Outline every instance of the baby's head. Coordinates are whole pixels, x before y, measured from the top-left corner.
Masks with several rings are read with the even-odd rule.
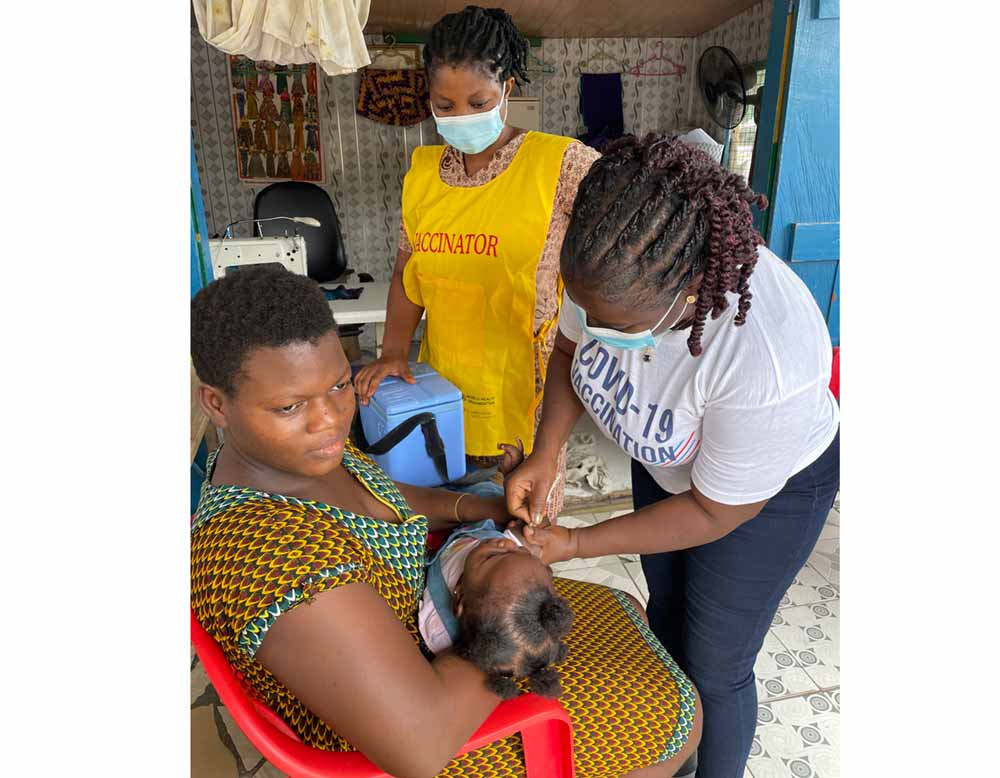
[[[461,634],[455,645],[456,653],[487,672],[487,685],[504,700],[519,694],[515,679],[528,677],[533,692],[546,697],[558,697],[561,691],[558,673],[552,666],[564,660],[568,649],[562,641],[571,628],[573,616],[567,601],[556,593],[550,568],[527,549],[505,537],[481,541],[468,557],[456,593],[455,610]]]

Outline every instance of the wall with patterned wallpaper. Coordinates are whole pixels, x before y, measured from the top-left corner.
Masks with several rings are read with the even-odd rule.
[[[532,52],[557,70],[552,75],[535,74],[521,94],[540,98],[540,130],[574,137],[584,132],[579,113],[579,65],[602,50],[629,66],[649,56],[662,41],[664,55],[688,68],[683,77],[647,77],[623,75],[623,108],[626,133],[666,132],[695,124],[711,129],[697,95],[693,93],[695,59],[708,44],[728,45],[744,62],[766,58],[772,0],[766,0],[699,38],[637,39],[547,39]],[[431,118],[409,129],[378,124],[356,114],[357,75],[322,78],[320,116],[328,181],[325,186],[341,219],[350,266],[357,271],[370,273],[378,280],[389,280],[399,229],[402,181],[415,145],[442,143]],[[209,233],[220,232],[229,221],[252,216],[254,195],[262,186],[240,181],[237,174],[226,55],[206,44],[193,24],[191,30],[191,118]],[[621,69],[615,62],[602,60],[587,68],[590,72],[613,72]],[[237,235],[250,235],[250,225],[239,225]]]
[[[333,201],[342,224],[349,265],[357,271],[372,273],[378,280],[388,280],[395,251],[395,239],[399,229],[402,180],[414,146],[441,142],[431,119],[409,129],[381,125],[356,115],[357,75],[337,77],[321,77],[320,104],[321,137],[328,183],[324,186]],[[230,113],[230,95],[226,54],[206,44],[194,26],[191,30],[191,120],[209,234],[220,233],[229,221],[252,216],[255,193],[266,185],[242,182],[237,175],[235,140]],[[233,229],[237,235],[248,236],[252,226],[246,223]]]

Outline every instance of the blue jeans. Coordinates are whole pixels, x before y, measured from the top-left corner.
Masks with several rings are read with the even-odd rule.
[[[704,724],[698,755],[698,778],[742,778],[756,726],[757,696],[753,666],[781,598],[807,560],[818,539],[839,488],[839,434],[816,461],[792,477],[757,516],[719,540],[695,548],[640,557],[650,596],[647,608],[651,629],[699,690],[703,704]],[[632,461],[633,502],[636,510],[671,496],[663,490],[638,462]]]

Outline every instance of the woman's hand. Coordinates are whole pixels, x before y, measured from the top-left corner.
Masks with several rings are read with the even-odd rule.
[[[363,367],[358,373],[354,380],[355,387],[361,404],[367,405],[380,384],[388,376],[396,376],[411,384],[417,383],[410,372],[408,360],[404,354],[391,354],[383,352],[382,356],[375,361]]]
[[[546,517],[546,503],[550,489],[557,476],[558,454],[550,455],[536,449],[522,464],[506,477],[504,487],[508,513],[529,525],[538,526]]]
[[[524,522],[518,519],[514,519],[507,525],[506,530],[516,535],[524,547],[528,549],[530,553],[541,561],[543,561],[543,550],[542,546],[528,540],[525,533],[526,526]]]
[[[552,525],[544,527],[525,526],[522,530],[526,545],[540,549],[540,557],[543,562],[550,565],[554,563],[569,560],[578,557],[578,533],[573,529]]]

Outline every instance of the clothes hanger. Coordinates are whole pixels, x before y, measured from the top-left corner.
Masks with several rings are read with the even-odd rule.
[[[658,41],[656,45],[656,52],[627,70],[628,74],[638,76],[682,76],[686,71],[686,66],[675,62],[663,53],[664,45],[663,41]],[[660,64],[650,68],[646,66],[652,66],[656,63],[666,63],[666,65]]]
[[[527,73],[539,73],[545,75],[550,75],[556,73],[556,68],[550,64],[540,59],[529,51],[527,59],[528,68]]]
[[[420,49],[415,45],[398,45],[394,34],[388,33],[383,36],[385,44],[370,44],[367,48],[372,61],[368,66],[369,69],[378,70],[396,70],[401,69],[416,70],[422,67]]]
[[[628,69],[627,65],[616,57],[605,50],[603,40],[598,46],[598,51],[582,62],[577,67],[577,72],[580,76],[584,74],[584,67],[589,66],[599,61],[612,61],[620,67],[619,73],[625,73]]]

